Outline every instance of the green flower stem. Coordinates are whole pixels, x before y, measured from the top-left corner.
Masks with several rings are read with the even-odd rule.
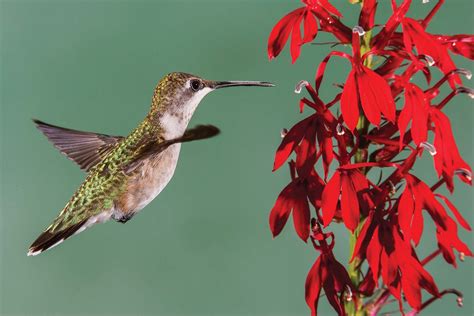
[[[359,141],[359,147],[354,156],[354,163],[366,162],[368,159],[368,148],[369,144],[363,136],[368,134],[369,122],[364,114],[362,109],[360,109],[360,115],[356,129],[361,138]],[[357,288],[361,281],[363,276],[360,270],[362,261],[358,258],[354,258],[353,262],[350,262],[348,272],[352,282],[356,288]],[[346,311],[348,315],[357,316],[364,316],[368,315],[368,311],[364,310],[363,305],[362,297],[356,293],[354,293],[357,297],[356,299],[358,303],[356,308],[355,302],[348,302],[346,305]],[[349,241],[350,254],[349,258],[352,258],[357,240],[364,222],[362,217],[359,225],[356,229],[350,236]],[[370,50],[370,42],[372,35],[372,31],[367,31],[365,35],[361,39],[361,55],[362,55]],[[368,56],[364,61],[364,65],[369,68],[372,68],[372,56]],[[367,171],[365,168],[362,171],[365,175]]]

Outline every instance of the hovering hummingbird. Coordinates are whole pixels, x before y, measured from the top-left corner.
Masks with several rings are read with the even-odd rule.
[[[63,128],[35,120],[37,127],[53,144],[61,152],[87,172],[87,177],[52,223],[30,246],[28,256],[35,255],[55,246],[71,236],[79,233],[95,224],[106,222],[111,218],[124,224],[154,199],[166,186],[174,174],[180,151],[181,143],[213,137],[219,133],[219,129],[211,125],[199,125],[190,129],[186,129],[193,114],[203,97],[210,92],[220,88],[238,86],[253,86],[272,87],[272,83],[253,81],[210,81],[187,73],[170,73],[160,80],[154,91],[150,110],[143,121],[126,137],[106,135]]]

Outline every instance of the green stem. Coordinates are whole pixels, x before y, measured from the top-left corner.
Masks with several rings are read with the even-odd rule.
[[[359,147],[354,156],[354,163],[366,162],[368,159],[368,148],[369,144],[363,136],[368,134],[368,131],[370,123],[367,119],[361,108],[360,110],[361,115],[360,115],[356,129],[360,138],[359,143]],[[360,270],[362,261],[358,258],[355,258],[349,265],[348,272],[352,282],[357,289],[362,280],[362,274]],[[346,311],[348,315],[359,316],[363,316],[367,315],[367,311],[363,309],[362,299],[363,298],[356,294],[358,303],[357,309],[354,302],[349,302],[346,307]],[[362,217],[360,223],[356,230],[350,235],[349,242],[350,254],[349,258],[352,258],[357,240],[364,222]],[[372,36],[372,32],[368,30],[362,39],[361,48],[361,55],[370,50],[370,41]],[[364,60],[364,65],[369,68],[372,68],[372,56],[370,56]],[[365,175],[367,171],[365,168],[362,171]]]

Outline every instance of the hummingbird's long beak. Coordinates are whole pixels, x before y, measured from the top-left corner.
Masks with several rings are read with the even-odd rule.
[[[223,87],[243,86],[253,86],[268,87],[272,87],[275,85],[269,82],[257,81],[215,81],[211,83],[211,88],[216,89],[225,88]]]

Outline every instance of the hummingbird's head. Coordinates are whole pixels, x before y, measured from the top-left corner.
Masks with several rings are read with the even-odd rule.
[[[248,86],[253,86],[270,87],[274,86],[272,83],[256,81],[216,81],[206,80],[197,76],[185,73],[174,72],[167,75],[160,80],[155,90],[152,103],[152,110],[158,117],[160,124],[170,138],[181,136],[186,128],[194,112],[202,99],[210,92],[225,87]]]

